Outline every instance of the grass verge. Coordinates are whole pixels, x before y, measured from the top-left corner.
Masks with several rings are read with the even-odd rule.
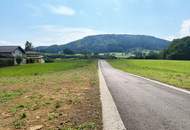
[[[120,59],[116,60],[109,60],[108,62],[114,67],[122,70],[127,72],[142,76],[152,79],[160,81],[168,84],[173,85],[177,87],[186,89],[190,89],[190,61],[179,61],[161,60],[131,60]]]

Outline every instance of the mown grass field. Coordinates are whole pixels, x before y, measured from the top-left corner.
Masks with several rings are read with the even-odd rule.
[[[0,130],[28,129],[32,127],[42,127],[42,130],[98,130],[102,128],[101,115],[101,105],[99,97],[98,77],[97,70],[97,61],[93,60],[65,60],[67,61],[53,63],[43,64],[37,64],[25,65],[10,67],[0,68]]]
[[[117,60],[109,60],[109,63],[114,67],[122,70],[127,72],[142,76],[152,79],[156,80],[169,84],[173,85],[177,87],[188,89],[190,89],[190,61],[179,61],[161,60],[132,60],[121,59]]]
[[[49,73],[54,72],[63,71],[71,69],[74,69],[78,67],[82,67],[88,64],[89,61],[85,60],[79,61],[81,60],[76,61],[75,59],[71,60],[66,60],[53,63],[43,64],[30,64],[19,66],[15,66],[0,68],[0,77],[5,77],[5,76],[9,77],[14,76],[15,77],[23,76],[40,75],[45,73]]]

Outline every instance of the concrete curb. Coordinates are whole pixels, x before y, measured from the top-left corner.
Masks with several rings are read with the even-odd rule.
[[[106,84],[105,80],[100,67],[100,63],[98,64],[99,66],[98,72],[99,76],[99,79],[100,91],[102,107],[103,126],[103,130],[126,130],[125,125],[124,127],[123,121],[122,121],[119,113],[113,99]]]

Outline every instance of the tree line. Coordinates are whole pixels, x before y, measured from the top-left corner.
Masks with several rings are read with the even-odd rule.
[[[185,37],[181,39],[176,39],[172,41],[172,42],[166,50],[164,50],[163,56],[165,59],[180,60],[190,60],[190,36],[186,37]]]
[[[177,39],[173,40],[169,46],[165,49],[160,51],[161,52],[149,51],[151,52],[147,55],[145,55],[139,54],[137,55],[133,58],[142,59],[160,59],[177,60],[190,60],[190,36],[185,37],[180,39]]]

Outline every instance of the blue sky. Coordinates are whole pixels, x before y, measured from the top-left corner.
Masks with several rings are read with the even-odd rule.
[[[88,35],[105,34],[105,33],[114,34],[135,34],[152,35],[160,38],[169,39],[177,38],[190,35],[190,0],[0,0],[0,45],[21,45],[23,46],[26,40],[33,42],[34,46],[57,44],[64,44],[74,40],[76,40]]]

